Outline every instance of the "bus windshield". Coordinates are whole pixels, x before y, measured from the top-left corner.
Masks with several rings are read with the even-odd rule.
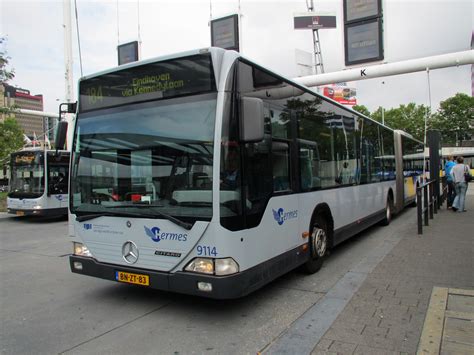
[[[109,215],[140,214],[146,217],[159,217],[168,216],[188,222],[199,220],[210,220],[212,216],[212,193],[211,182],[213,166],[213,143],[217,93],[203,94],[134,104],[113,108],[98,110],[78,115],[72,167],[71,190],[72,197],[71,211],[79,216],[102,214]]]
[[[38,151],[36,152],[20,152],[12,154],[11,159],[11,176],[9,197],[14,198],[40,198],[44,192],[44,155],[42,151]]]

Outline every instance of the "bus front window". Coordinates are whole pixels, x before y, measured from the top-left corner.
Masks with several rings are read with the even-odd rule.
[[[216,94],[207,94],[188,97],[136,104],[79,115],[72,169],[71,189],[72,197],[72,212],[78,214],[126,212],[158,217],[164,214],[187,221],[210,220],[212,216],[212,191],[213,147],[216,100]]]
[[[12,154],[11,161],[11,176],[9,197],[14,198],[39,198],[44,192],[44,156],[42,152],[20,152]]]

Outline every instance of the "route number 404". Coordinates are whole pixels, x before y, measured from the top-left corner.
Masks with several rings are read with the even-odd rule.
[[[102,87],[100,86],[96,87],[87,88],[86,93],[88,97],[89,103],[90,104],[96,104],[98,100],[99,101],[102,101],[103,98],[102,93]]]
[[[197,254],[200,256],[217,256],[218,254],[216,248],[217,247],[206,246],[198,245],[196,249],[197,249]]]

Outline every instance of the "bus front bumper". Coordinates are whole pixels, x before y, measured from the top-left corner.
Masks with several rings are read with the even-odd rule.
[[[72,255],[70,257],[70,266],[72,272],[118,282],[115,277],[118,271],[149,276],[149,286],[140,286],[159,290],[199,296],[216,299],[235,299],[246,295],[253,291],[261,286],[255,283],[252,279],[253,272],[248,271],[226,276],[214,276],[183,272],[170,273],[134,268],[118,265],[113,265],[99,262],[92,258]],[[198,282],[203,282],[212,284],[212,290],[208,291],[201,291],[198,287]],[[74,266],[77,262],[81,263],[81,270]]]
[[[65,208],[43,209],[20,209],[8,208],[7,211],[8,213],[17,215],[18,216],[50,216],[50,217],[54,216],[67,215],[69,209]]]

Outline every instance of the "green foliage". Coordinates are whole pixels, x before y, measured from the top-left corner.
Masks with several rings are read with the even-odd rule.
[[[23,131],[15,119],[11,118],[7,118],[2,122],[0,122],[0,168],[2,168],[9,159],[9,155],[13,152],[18,150],[23,147],[24,141]]]
[[[431,128],[440,130],[442,134],[443,143],[451,145],[461,144],[462,141],[470,139],[474,134],[474,98],[468,95],[461,93],[456,94],[456,95],[441,102],[438,111],[434,116],[432,121]]]
[[[416,105],[414,102],[407,105],[401,105],[397,108],[388,109],[382,112],[383,108],[380,107],[370,115],[372,116],[370,117],[380,122],[384,121],[385,125],[389,126],[390,128],[402,130],[412,135],[416,138],[422,141],[424,137],[425,119],[430,121],[429,108],[423,105]],[[383,119],[381,118],[383,113]]]
[[[366,106],[362,105],[355,105],[351,108],[356,111],[363,114],[364,115],[370,117],[370,112]]]
[[[2,49],[4,46],[5,38],[1,37],[0,38],[0,85],[4,84],[5,83],[9,80],[13,79],[14,75],[14,71],[13,69],[11,70],[7,69],[9,62],[10,57],[8,57],[6,52]],[[0,114],[9,114],[13,112],[16,108],[17,107],[13,106],[11,107],[0,107]]]
[[[2,83],[6,82],[14,77],[14,70],[8,70],[7,68],[9,61],[10,57],[7,56],[6,51],[3,51],[2,46],[3,48],[3,43],[5,42],[5,38],[1,37],[0,38],[0,83]]]

